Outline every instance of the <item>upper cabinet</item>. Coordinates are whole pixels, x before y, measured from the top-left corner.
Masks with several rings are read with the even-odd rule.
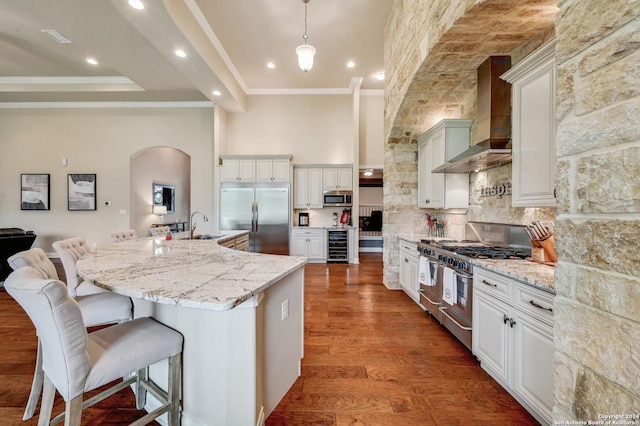
[[[255,182],[256,173],[255,168],[256,166],[255,159],[239,158],[223,158],[223,161],[221,177],[221,181],[226,182]]]
[[[323,185],[324,191],[351,191],[353,188],[353,167],[338,167],[336,168],[323,168]]]
[[[513,169],[512,205],[516,207],[556,207],[555,190],[556,147],[555,141],[556,133],[555,102],[556,78],[555,41],[551,39],[500,77],[512,84],[512,109]]]
[[[418,138],[418,207],[427,208],[468,208],[469,202],[469,176],[465,173],[432,173],[431,171],[467,149],[470,142],[470,131],[472,120],[462,119],[444,119]]]
[[[298,209],[323,208],[323,169],[318,167],[294,167],[294,209]]]
[[[229,156],[221,155],[222,163],[221,182],[289,182],[291,174],[291,156],[276,156],[272,157],[262,156],[258,157],[248,156]]]
[[[275,158],[271,159],[267,158],[256,159],[256,182],[290,182],[290,158]]]

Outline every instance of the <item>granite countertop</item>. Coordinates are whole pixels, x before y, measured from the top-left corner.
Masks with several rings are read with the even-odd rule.
[[[507,276],[545,291],[555,294],[555,267],[526,260],[521,260],[511,259],[507,260],[501,259],[473,259],[472,263],[478,266]]]
[[[483,267],[494,272],[502,274],[548,292],[555,294],[555,268],[552,266],[538,263],[526,260],[521,260],[511,259],[507,260],[501,259],[473,259],[472,264]],[[440,240],[449,238],[444,238],[429,236],[425,234],[400,234],[397,238],[416,243],[423,239]]]
[[[229,233],[217,239],[191,240],[182,238],[179,232],[171,241],[161,237],[152,237],[129,240],[102,247],[84,255],[76,264],[80,276],[104,288],[123,295],[173,305],[219,311],[229,310],[264,290],[284,277],[305,265],[307,258],[301,257],[271,255],[238,251],[219,246],[218,242],[240,235],[245,232]]]
[[[348,225],[342,226],[341,225],[335,226],[330,225],[322,226],[316,226],[313,225],[309,226],[293,226],[294,229],[323,229],[338,230],[342,229],[346,230],[350,229],[354,229],[356,228],[352,225]]]

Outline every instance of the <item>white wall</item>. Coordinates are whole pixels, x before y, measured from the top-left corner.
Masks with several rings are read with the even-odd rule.
[[[89,109],[71,108],[49,109],[0,109],[0,227],[18,227],[34,231],[38,236],[34,244],[49,252],[53,241],[74,236],[85,236],[90,243],[106,244],[105,231],[130,229],[130,187],[129,168],[131,155],[145,148],[156,146],[169,146],[182,150],[192,158],[191,209],[212,212],[214,207],[213,190],[213,108],[95,108]],[[20,211],[20,173],[51,173],[51,211]],[[71,212],[67,210],[66,177],[67,173],[97,173],[97,211]],[[62,166],[62,157],[69,158],[68,166]],[[105,201],[111,201],[111,206],[105,206]],[[126,214],[120,215],[119,210],[125,210]]]
[[[360,205],[374,205],[383,206],[383,187],[359,187]]]
[[[227,113],[227,132],[226,151],[221,154],[251,155],[274,154],[293,154],[293,164],[305,164],[334,163],[349,164],[353,163],[352,99],[351,95],[259,95],[247,97],[247,111],[243,113]]]
[[[360,138],[359,165],[384,165],[384,142],[383,138],[384,128],[384,97],[381,93],[380,95],[367,95],[361,96],[360,103]]]

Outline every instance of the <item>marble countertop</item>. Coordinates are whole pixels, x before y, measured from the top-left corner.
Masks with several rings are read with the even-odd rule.
[[[501,259],[471,259],[473,264],[504,275],[551,293],[555,293],[555,268],[552,266],[538,263],[526,260],[521,260],[511,259],[507,260]],[[444,239],[421,234],[400,234],[397,238],[416,243],[423,239],[439,240]]]
[[[84,255],[76,264],[80,276],[104,288],[123,295],[173,305],[219,311],[229,310],[264,290],[284,277],[305,265],[307,259],[303,257],[271,255],[238,251],[219,246],[217,242],[241,235],[243,231],[236,233],[227,233],[218,239],[198,240],[181,239],[180,232],[171,241],[161,237],[152,237],[129,240],[102,247]]]

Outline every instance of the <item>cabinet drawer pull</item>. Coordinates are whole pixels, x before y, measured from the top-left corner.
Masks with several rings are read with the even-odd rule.
[[[494,287],[498,287],[497,286],[496,284],[493,284],[483,279],[482,282],[483,283],[490,286]]]
[[[551,308],[546,308],[538,304],[532,300],[531,301],[530,299],[529,304],[539,309],[544,310],[549,310],[547,311],[553,312],[553,309]]]
[[[405,263],[408,263],[410,261],[406,258],[404,259]]]

